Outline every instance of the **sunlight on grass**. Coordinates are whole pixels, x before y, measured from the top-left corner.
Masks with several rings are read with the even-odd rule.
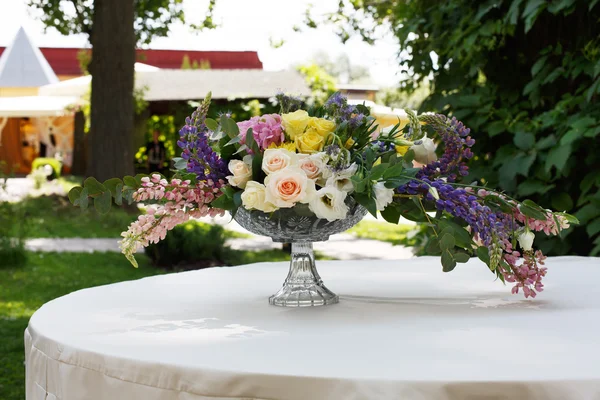
[[[410,232],[415,229],[415,225],[402,224],[398,225],[394,225],[386,222],[366,221],[362,221],[347,232],[360,238],[378,240],[388,242],[396,245],[401,244],[405,245],[408,239],[410,239]]]

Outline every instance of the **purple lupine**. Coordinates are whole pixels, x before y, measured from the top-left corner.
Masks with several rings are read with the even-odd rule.
[[[356,124],[357,127],[361,123],[364,118],[364,114],[361,120],[357,119],[353,121],[351,120],[359,114],[357,111],[356,107],[347,103],[347,99],[340,92],[336,92],[325,102],[324,107],[327,113],[332,117],[339,123],[343,122],[347,122],[350,124]]]
[[[438,114],[434,115],[426,115],[420,117],[421,120],[433,127],[436,132],[440,135],[444,143],[445,150],[443,155],[439,159],[428,164],[420,171],[417,177],[421,179],[426,177],[430,179],[443,176],[447,178],[448,182],[453,182],[457,180],[457,175],[464,176],[468,175],[468,167],[463,160],[472,158],[473,154],[470,148],[476,141],[469,136],[471,130],[465,127],[463,123],[453,117],[450,121],[446,116]]]
[[[227,165],[212,148],[208,140],[208,129],[204,123],[210,102],[210,98],[207,98],[190,117],[186,118],[186,125],[179,130],[180,139],[176,143],[182,150],[181,157],[187,161],[187,171],[196,174],[198,180],[203,181],[212,180],[218,188],[222,180],[224,180],[229,173]]]

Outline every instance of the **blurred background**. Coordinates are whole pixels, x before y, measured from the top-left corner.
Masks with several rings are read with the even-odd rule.
[[[128,206],[115,209],[106,217],[71,207],[67,191],[88,175],[102,180],[154,170],[169,175],[170,158],[177,155],[178,129],[209,90],[214,98],[211,114],[230,112],[236,121],[279,110],[274,96],[278,89],[319,103],[338,90],[354,102],[368,105],[382,127],[395,124],[402,108],[445,113],[466,123],[476,141],[469,179],[515,196],[530,198],[540,205],[576,215],[582,223],[553,238],[538,237],[535,242],[547,255],[600,255],[600,0],[456,0],[440,1],[320,0],[103,0],[0,0],[0,286],[0,337],[9,339],[0,341],[0,399],[23,398],[22,332],[31,314],[46,301],[77,289],[171,271],[287,259],[287,253],[267,239],[252,236],[226,218],[215,221],[194,221],[176,229],[165,241],[139,255],[140,269],[133,270],[118,252],[115,239],[144,209]],[[407,258],[428,253],[429,228],[404,220],[397,227],[369,218],[345,234],[317,247],[319,258]]]

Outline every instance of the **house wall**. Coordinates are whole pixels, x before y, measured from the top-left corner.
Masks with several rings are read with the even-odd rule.
[[[12,171],[16,173],[25,173],[29,171],[31,164],[26,164],[23,158],[19,126],[20,122],[20,118],[8,118],[8,119],[1,133],[0,142],[0,161],[4,161],[4,172],[8,173]]]
[[[9,97],[32,96],[38,96],[38,87],[0,87],[0,97]]]

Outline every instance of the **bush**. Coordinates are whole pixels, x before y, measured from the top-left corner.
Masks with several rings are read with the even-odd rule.
[[[21,266],[26,262],[25,239],[27,235],[27,228],[26,217],[24,209],[19,203],[12,203],[0,200],[0,266]],[[2,174],[2,163],[0,163],[0,194],[6,190],[6,181],[7,177]]]
[[[214,225],[190,221],[175,228],[167,234],[166,238],[157,244],[152,244],[145,249],[145,252],[150,258],[155,265],[170,269],[196,269],[225,264],[225,243],[226,237],[224,228],[219,225]]]
[[[58,178],[61,176],[62,164],[60,161],[54,158],[35,158],[32,163],[32,172],[47,165],[52,166],[53,173],[49,177],[50,180]]]

